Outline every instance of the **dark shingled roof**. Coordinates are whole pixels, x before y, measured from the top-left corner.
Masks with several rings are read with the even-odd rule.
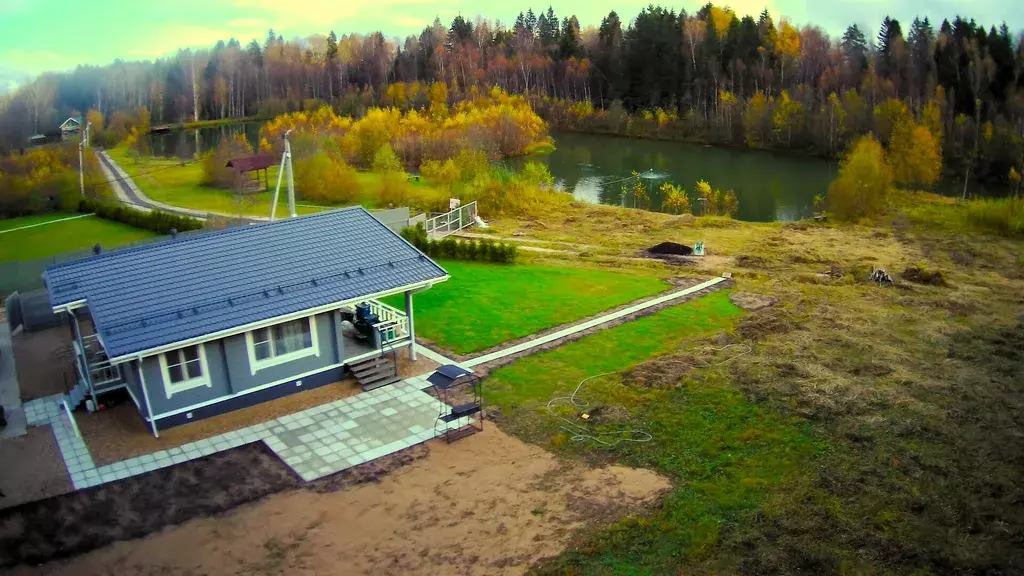
[[[235,228],[117,251],[49,267],[43,274],[53,307],[85,300],[109,357],[117,358],[202,336],[327,305],[431,281],[447,280],[447,272],[359,206],[307,216]]]
[[[268,155],[257,155],[248,157],[235,158],[228,161],[225,167],[232,168],[238,173],[243,173],[257,170],[266,169],[274,164],[274,159]]]

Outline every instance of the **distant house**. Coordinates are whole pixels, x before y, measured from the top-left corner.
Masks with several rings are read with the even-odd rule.
[[[373,387],[397,382],[397,371],[388,372],[391,352],[405,348],[414,356],[413,294],[449,278],[443,269],[360,206],[193,236],[107,253],[49,267],[43,274],[54,312],[67,312],[75,338],[75,363],[80,381],[69,395],[72,404],[125,388],[155,436],[159,430],[338,381],[350,370]],[[404,311],[383,304],[379,298],[404,293]]]
[[[69,136],[68,135],[77,133],[80,131],[83,121],[80,116],[71,116],[61,124],[59,128],[63,137]]]

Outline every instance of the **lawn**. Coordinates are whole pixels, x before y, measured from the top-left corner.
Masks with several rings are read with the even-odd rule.
[[[459,354],[466,354],[482,350],[562,324],[571,322],[668,289],[669,285],[654,275],[579,268],[530,265],[503,265],[471,262],[445,261],[440,264],[452,275],[451,279],[417,295],[414,302],[417,334]],[[400,309],[404,304],[400,295],[385,300]]]
[[[76,213],[55,212],[51,213],[39,214],[34,215],[5,219],[0,219],[0,232],[26,226],[36,225],[63,219],[76,217],[82,215]]]
[[[584,545],[547,563],[541,572],[560,573],[673,573],[681,560],[695,558],[717,542],[720,529],[758,507],[773,491],[801,476],[801,467],[823,449],[802,422],[752,404],[719,373],[684,382],[670,390],[645,388],[624,377],[622,372],[650,358],[677,351],[692,362],[694,354],[712,354],[716,363],[742,352],[741,346],[717,350],[707,347],[707,336],[732,329],[743,313],[729,302],[727,291],[719,291],[525,359],[493,372],[483,385],[487,403],[500,409],[503,426],[523,438],[567,455],[595,457],[599,463],[612,459],[623,465],[651,468],[673,480],[674,487],[651,518],[627,518],[609,529],[589,532]],[[588,438],[575,439],[545,408],[551,398],[570,395],[583,378],[611,372],[589,381],[576,397],[591,404],[573,409],[566,403],[556,404],[559,414],[580,425],[580,431],[612,443],[620,430],[647,431],[653,439],[642,443],[623,442],[608,448]],[[587,421],[578,416],[583,410],[594,415]]]
[[[116,162],[130,175],[146,196],[155,201],[171,205],[229,215],[269,216],[273,192],[264,192],[246,197],[240,203],[238,195],[226,190],[201,186],[202,166],[198,161],[182,165],[179,159],[147,157],[136,159],[128,157],[126,148],[118,147],[108,152],[111,158]],[[282,192],[278,201],[278,215],[287,215],[287,197],[285,184],[282,182]],[[300,214],[314,213],[325,209],[317,206],[301,205],[296,208]],[[276,165],[268,169],[268,179],[271,189],[275,188],[278,169]]]
[[[109,248],[156,236],[152,232],[132,227],[124,224],[95,217],[88,217],[0,234],[0,261],[30,260],[52,256],[66,252],[87,248],[99,243],[105,248]],[[39,223],[39,217],[34,216],[23,218],[5,220],[1,223],[5,229]]]
[[[131,158],[123,146],[107,151],[111,158],[127,172],[146,195],[152,200],[175,206],[229,215],[268,216],[279,169],[276,164],[268,169],[267,178],[271,190],[245,197],[240,203],[238,195],[230,191],[201,185],[202,175],[202,166],[200,162],[191,162],[183,165],[179,159],[150,157]],[[368,172],[357,172],[357,180],[361,189],[357,199],[358,203],[368,208],[385,208],[378,196],[382,183],[380,174]],[[298,200],[297,212],[301,214],[313,213],[332,208]],[[438,193],[421,179],[410,181],[412,188],[434,197]],[[278,215],[287,214],[287,202],[286,183],[282,180],[282,189],[278,202]]]

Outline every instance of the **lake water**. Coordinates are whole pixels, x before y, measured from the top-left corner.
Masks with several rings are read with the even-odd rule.
[[[777,152],[732,148],[724,148],[677,142],[630,139],[620,137],[557,132],[553,137],[557,148],[548,154],[509,159],[504,163],[513,169],[520,169],[528,160],[545,163],[555,178],[557,187],[584,201],[632,207],[636,204],[632,194],[623,194],[623,184],[628,184],[632,170],[641,173],[650,197],[652,209],[659,210],[661,200],[660,185],[666,181],[684,187],[689,194],[694,213],[700,214],[700,206],[694,194],[695,182],[705,179],[714,188],[736,192],[739,206],[736,218],[747,221],[793,221],[813,215],[813,198],[818,195],[825,196],[829,185],[837,174],[837,163],[823,159]],[[222,139],[243,133],[256,151],[261,121],[149,135],[154,154],[160,156],[190,158],[215,148]],[[961,196],[963,182],[943,181],[937,187],[937,192],[953,196]],[[968,194],[990,196],[1005,196],[1006,190],[988,189],[972,181]]]
[[[220,141],[226,138],[230,138],[236,134],[244,134],[254,150],[258,150],[258,136],[262,121],[236,124],[198,128],[199,129],[179,130],[161,134],[152,134],[148,136],[154,155],[166,157],[192,158],[196,153],[203,154],[217,147]]]
[[[556,133],[554,137],[556,148],[553,153],[510,160],[508,164],[513,168],[521,167],[527,160],[546,163],[556,180],[556,186],[582,200],[616,205],[633,206],[635,201],[631,194],[624,194],[622,188],[632,171],[641,173],[654,209],[660,208],[661,193],[657,188],[666,181],[686,188],[696,214],[700,209],[693,193],[697,180],[705,180],[715,189],[735,191],[739,202],[738,219],[749,221],[797,220],[813,215],[813,197],[825,194],[836,172],[836,164],[820,159],[762,151],[709,147],[694,144],[569,133]]]

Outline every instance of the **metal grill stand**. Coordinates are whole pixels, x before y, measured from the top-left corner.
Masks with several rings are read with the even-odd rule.
[[[483,430],[482,380],[471,371],[454,365],[446,365],[438,368],[428,379],[431,384],[435,396],[442,404],[434,427],[435,437],[443,437],[447,443]]]

